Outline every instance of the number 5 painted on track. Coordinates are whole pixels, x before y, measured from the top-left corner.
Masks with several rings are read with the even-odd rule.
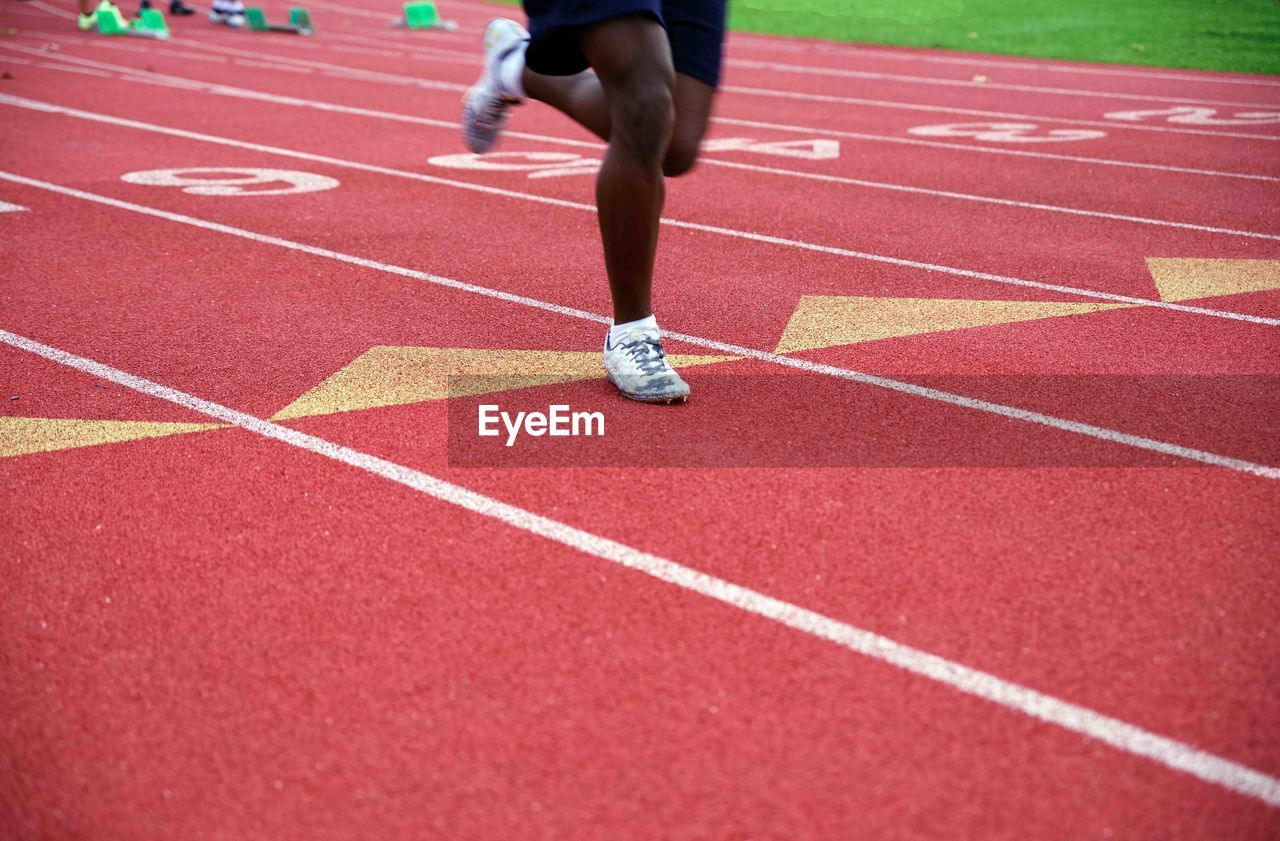
[[[1280,123],[1280,111],[1237,111],[1228,117],[1217,117],[1218,109],[1198,107],[1176,106],[1167,109],[1107,112],[1104,117],[1112,120],[1141,121],[1164,118],[1166,122],[1180,124],[1211,126],[1263,125]]]
[[[910,134],[929,137],[960,138],[972,138],[988,142],[1017,143],[1063,142],[1098,139],[1107,136],[1104,131],[1075,129],[1059,129],[1043,130],[1038,124],[1022,122],[1001,122],[997,123],[968,123],[922,126],[909,129]]]
[[[121,176],[121,180],[128,183],[152,186],[181,188],[184,193],[206,196],[230,196],[285,195],[329,190],[339,186],[339,181],[331,177],[304,172],[278,169],[198,167],[131,172]],[[277,185],[273,188],[261,189],[245,189],[262,185]]]

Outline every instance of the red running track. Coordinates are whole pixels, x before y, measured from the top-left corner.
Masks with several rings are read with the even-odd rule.
[[[1267,290],[1189,300],[1192,310],[1148,306],[863,341],[769,357],[803,296],[1096,303],[1114,295],[1159,301],[1146,257],[1276,260],[1277,126],[1110,121],[1107,112],[1189,105],[1227,111],[1280,109],[1275,79],[1102,67],[751,37],[734,38],[715,138],[840,140],[838,156],[808,159],[744,150],[712,152],[695,176],[672,183],[660,270],[663,325],[691,335],[671,351],[706,355],[708,338],[757,355],[688,369],[696,399],[670,412],[624,403],[594,379],[500,393],[499,402],[525,409],[560,401],[604,410],[610,432],[595,450],[524,449],[503,467],[461,466],[447,436],[479,398],[418,402],[280,421],[280,441],[229,428],[3,457],[5,494],[3,824],[18,837],[533,837],[848,838],[1270,837],[1279,829],[1274,567],[1278,294]],[[148,393],[126,373],[266,419],[375,346],[594,351],[606,307],[587,174],[540,178],[427,163],[460,152],[451,122],[487,5],[448,6],[460,32],[417,35],[382,28],[373,5],[312,9],[321,31],[312,39],[260,38],[180,20],[166,46],[77,35],[36,7],[6,9],[0,135],[4,231],[4,417],[201,423],[211,418]],[[127,172],[206,167],[293,169],[336,180],[333,190],[221,198],[120,180]],[[819,96],[1038,116],[1044,131],[1095,128],[1105,137],[1029,145],[911,135],[910,127],[959,121],[951,114],[813,98]],[[1111,441],[842,378],[868,372],[1103,429]],[[599,147],[552,112],[532,106],[519,114],[507,150],[597,156]],[[773,612],[766,597],[907,647],[900,658]],[[18,335],[112,367],[87,373],[12,346]],[[414,489],[375,474],[385,462],[455,483]],[[1152,453],[1123,435],[1195,449],[1212,464]],[[307,452],[301,432],[352,449],[354,464]],[[641,569],[624,570],[583,533],[610,540]],[[531,514],[581,531],[530,534]],[[463,510],[451,487],[483,494],[483,512]]]

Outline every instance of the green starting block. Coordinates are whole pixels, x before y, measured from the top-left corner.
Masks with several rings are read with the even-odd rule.
[[[414,30],[442,29],[452,31],[457,29],[457,23],[452,21],[444,21],[441,17],[435,2],[428,0],[424,2],[404,2],[404,17],[394,22],[393,25]]]
[[[300,7],[292,7],[289,11],[289,24],[272,24],[267,21],[265,13],[261,7],[245,7],[245,18],[251,31],[262,31],[283,32],[302,35],[313,35],[314,29],[307,9]]]
[[[166,40],[171,36],[163,15],[158,9],[143,9],[139,17],[127,23],[117,8],[104,3],[97,8],[97,23],[99,31],[105,35],[121,35]]]

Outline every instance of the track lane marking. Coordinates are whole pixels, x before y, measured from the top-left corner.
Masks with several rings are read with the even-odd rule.
[[[665,337],[732,355],[826,376],[1037,425],[1137,449],[1273,480],[1280,480],[1280,467],[1272,466],[1046,414],[858,371],[663,329]],[[545,311],[602,324],[611,324],[611,319],[595,313],[358,256],[93,193],[0,170],[0,179],[67,196],[308,254]]]
[[[998,82],[976,82],[969,80],[833,68],[744,59],[732,59],[727,64],[773,72],[855,79],[882,80],[910,84],[958,87],[979,91],[984,89],[1053,95],[1201,105],[1210,105],[1222,107],[1266,108],[1271,109],[1275,107],[1248,101],[1222,100],[1130,93],[1121,93],[1084,89],[1061,88]]]
[[[1280,176],[1234,172],[1028,150],[976,145],[938,140],[854,132],[717,116],[712,116],[712,123],[805,135],[817,135],[947,150],[956,150],[1048,160],[1235,179],[1280,183]],[[50,57],[58,60],[102,68],[133,76],[172,80],[198,87],[206,92],[237,96],[290,105],[446,128],[458,128],[457,122],[346,105],[261,91],[138,69],[59,53]],[[523,132],[507,129],[504,136],[582,148],[603,149],[602,143]],[[207,61],[227,60],[188,52],[189,57]],[[292,68],[276,65],[267,69],[293,72]],[[716,163],[715,159],[703,158],[703,162]],[[30,50],[9,45],[13,49]]]
[[[971,59],[957,56],[914,55],[867,47],[861,44],[829,43],[795,35],[798,40],[816,44],[821,52],[833,55],[849,53],[854,57],[868,55],[911,62],[950,64],[973,64],[1007,67],[1024,71],[1045,71],[1177,81],[1189,81],[1247,85],[1280,86],[1280,82],[1263,79],[1205,78],[1193,73],[1163,73],[1126,68],[1122,69],[1077,67],[1064,62],[1061,66],[1040,61],[1020,62],[980,54]],[[795,53],[805,51],[805,47],[786,49],[792,45],[776,43],[781,39],[770,39],[762,33],[730,32],[728,36],[726,54],[738,43],[748,50],[757,49]],[[390,17],[357,7],[316,0],[317,6],[340,14],[389,21]],[[457,0],[450,0],[449,9],[469,9],[486,16],[509,13],[513,10],[499,3],[486,6]],[[461,26],[482,26],[482,21],[461,21]],[[457,37],[458,33],[443,33]],[[1205,71],[1206,75],[1218,71]]]
[[[661,223],[671,227],[730,237],[755,242],[916,269],[954,276],[1075,295],[1088,298],[1208,316],[1269,326],[1280,326],[1280,319],[1098,291],[1072,286],[1035,281],[835,247],[710,225],[661,217]],[[408,179],[422,182],[594,213],[597,209],[591,204],[450,179],[250,142],[215,136],[84,111],[30,99],[0,94],[0,105],[7,105],[205,142]]]
[[[1280,234],[1251,231],[1202,224],[1036,202],[855,178],[846,176],[754,164],[703,156],[702,162],[713,166],[875,190],[915,194],[947,199],[1115,221],[1195,231],[1205,233],[1263,239],[1280,242]],[[510,135],[550,143],[560,143],[563,139],[548,136],[509,132]],[[455,130],[458,124],[447,121],[420,118],[411,121]],[[572,140],[572,145],[603,150],[603,144]],[[286,102],[291,97],[266,96],[251,97],[263,101]],[[381,116],[386,112],[371,112],[367,109],[359,109],[358,116]],[[257,61],[242,59],[241,63],[247,65],[272,67]],[[85,74],[96,75],[85,68]],[[172,77],[188,81],[182,77]]]
[[[1280,141],[1280,136],[1262,135],[1237,132],[1150,125],[1123,121],[1106,121],[918,104],[727,85],[722,85],[719,90],[758,96],[926,112],[1092,126],[1118,130],[1181,134],[1262,141]],[[466,84],[374,71],[368,71],[346,65],[295,58],[263,50],[255,52],[197,41],[185,41],[171,46],[191,47],[253,58],[270,56],[277,60],[350,75],[353,80],[461,92],[468,88]],[[96,47],[141,52],[147,51],[132,45],[97,43]],[[45,40],[84,46],[84,42],[64,36],[48,35]],[[442,59],[454,63],[461,63],[461,59]],[[474,65],[474,61],[465,62]]]
[[[1156,126],[1120,121],[1111,121],[1061,117],[910,103],[823,94],[794,92],[733,85],[723,85],[721,91],[766,97],[846,105],[853,105],[934,113],[943,113],[1089,126],[1117,130],[1125,129],[1174,134],[1184,134],[1267,142],[1280,142],[1280,136],[1200,129],[1178,128],[1167,126]]]
[[[1280,807],[1280,779],[1171,738],[914,647],[687,566],[496,499],[426,473],[325,439],[284,426],[5,330],[0,330],[0,342],[65,366],[238,427],[246,431],[375,475],[437,500],[620,566],[817,638],[1030,717],[1092,739],[1274,807]]]
[[[1026,73],[1043,72],[1115,77],[1177,82],[1182,81],[1211,84],[1226,84],[1247,86],[1280,87],[1280,81],[1267,78],[1246,78],[1214,75],[1231,71],[1162,72],[1153,68],[1146,70],[1104,64],[1088,67],[1071,64],[1052,64],[1041,61],[1018,61],[1001,58],[989,53],[976,53],[973,57],[932,53],[928,48],[904,47],[902,52],[877,48],[853,42],[826,42],[803,38],[813,45],[815,52],[823,56],[835,58],[860,58],[864,56],[913,63],[930,63],[1002,67]],[[807,46],[794,50],[785,48],[766,39],[746,37],[741,33],[733,33],[730,40],[743,44],[745,48],[794,53],[811,51]]]
[[[1280,141],[1280,135],[1272,135],[1202,129],[1188,129],[1165,126],[1136,125],[1122,121],[1094,120],[1037,115],[1011,115],[983,110],[948,108],[940,106],[914,106],[921,109],[980,115],[985,115],[1116,128],[1124,127],[1178,133],[1191,133],[1259,140]],[[771,95],[831,102],[845,102],[890,107],[913,107],[906,103],[893,103],[880,100],[847,99],[814,92],[721,85],[721,91],[749,92],[755,95]],[[478,63],[478,54],[441,47],[405,44],[403,52],[410,55],[416,54],[430,60],[476,67]],[[1176,103],[1273,110],[1280,107],[1254,103],[1243,103],[1171,97],[1139,96],[1121,96],[1116,98],[1155,102],[1163,104]],[[340,65],[306,59],[295,59],[275,54],[282,60],[305,62],[313,66],[341,67],[352,71],[381,73],[381,71],[362,71],[349,65]],[[976,89],[999,86],[994,83],[978,83],[962,80],[934,80],[938,84],[960,85]],[[244,52],[235,48],[204,43],[190,45],[213,50]],[[1057,93],[1074,94],[1079,92],[1057,89]],[[459,83],[463,91],[468,87]]]

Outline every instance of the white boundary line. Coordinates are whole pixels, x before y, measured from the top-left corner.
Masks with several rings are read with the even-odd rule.
[[[1155,300],[1059,284],[1048,283],[875,254],[762,234],[662,217],[660,221],[667,226],[779,246],[968,278],[1075,295],[1093,299],[1221,318],[1269,326],[1280,326],[1280,319]],[[0,94],[0,105],[7,105],[189,139],[407,179],[594,213],[597,207],[590,204],[424,174],[195,132],[94,113],[29,99]]]
[[[727,85],[721,85],[721,92],[826,103],[957,115],[1034,121],[1042,123],[1091,126],[1123,131],[1133,131],[1228,138],[1280,143],[1280,136],[1213,130],[1150,125],[1125,121],[1109,121],[940,106]],[[420,77],[360,69],[349,66],[259,51],[255,52],[227,46],[187,40],[179,43],[171,42],[171,46],[193,47],[257,59],[268,57],[275,61],[331,71],[359,81],[458,92],[466,90],[468,85]],[[116,43],[97,43],[98,47],[147,52],[142,48]],[[46,36],[44,40],[60,41],[84,46],[83,42],[60,36]],[[436,55],[437,60],[462,64],[462,59]],[[296,38],[288,42],[292,46],[303,45]],[[426,47],[436,53],[447,52],[441,48]],[[402,44],[410,53],[415,45]]]
[[[84,67],[80,67],[64,63],[59,63],[48,61],[43,62],[35,62],[36,66],[59,71],[91,76],[108,79],[112,79],[115,77],[111,73]]]
[[[975,145],[919,138],[863,133],[733,118],[713,115],[712,122],[729,126],[749,127],[802,135],[820,135],[865,141],[1047,160],[1253,181],[1280,183],[1280,176],[1234,172],[1028,150]],[[214,93],[244,95],[258,100],[387,119],[443,127],[457,126],[454,122],[378,110],[355,107],[249,89],[137,69],[58,53],[50,56],[59,60],[112,70],[119,73],[180,81]],[[508,130],[504,136],[585,148],[604,148],[602,144],[565,138]],[[205,61],[227,61],[223,56],[212,57],[189,52],[178,56]],[[281,64],[268,69],[293,72],[297,69]],[[385,51],[418,58],[427,61],[427,56],[415,56],[413,52]],[[32,49],[8,44],[11,49],[28,51]],[[714,158],[702,157],[703,162],[714,162]]]
[[[1216,170],[1076,155],[946,142],[913,137],[900,137],[759,121],[717,116],[712,121],[720,124],[808,135],[819,135],[873,142],[883,142],[948,150],[955,150],[1057,161],[1204,176],[1276,183],[1280,183],[1280,176],[1221,171]]]
[[[1113,748],[1280,808],[1280,779],[1109,716],[967,666],[712,575],[490,497],[417,470],[225,406],[1,329],[0,342],[62,365],[238,427],[246,431],[375,475],[440,501],[763,618],[1033,718],[1104,743]]]
[[[77,15],[49,5],[39,0],[30,0],[27,5],[41,10],[53,16],[69,20],[77,20]]]
[[[1146,125],[1123,121],[1109,121],[1028,114],[1014,114],[984,110],[843,97],[810,92],[723,85],[720,90],[756,95],[891,108],[1005,118],[1133,130],[1269,141],[1280,141],[1280,136],[1218,130]],[[439,62],[477,66],[478,55],[438,46],[405,43],[400,52]],[[317,67],[342,68],[351,72],[396,76],[378,71],[367,71],[325,62],[274,55],[283,61],[294,61]],[[190,45],[215,50],[245,52],[236,48],[202,43]],[[1254,110],[1276,110],[1279,106],[1251,105]],[[991,86],[968,82],[954,82],[978,88]],[[1183,100],[1149,97],[1158,102],[1174,102]],[[363,36],[344,34],[342,38],[363,40]],[[409,81],[422,77],[400,77]],[[430,80],[439,84],[449,84],[438,80]],[[1184,100],[1190,102],[1205,102],[1200,100]],[[941,83],[955,80],[937,80]],[[459,85],[464,91],[467,85]]]
[[[667,330],[663,334],[676,341],[798,370],[880,388],[898,393],[986,413],[1146,451],[1273,480],[1280,480],[1280,468],[1084,423],[876,375]],[[611,323],[605,316],[524,296],[303,243],[117,199],[0,170],[0,179],[79,199],[332,260],[545,311],[602,324]]]
[[[970,56],[936,54],[926,48],[904,47],[901,52],[858,42],[837,42],[798,38],[799,44],[778,43],[761,33],[734,32],[729,43],[739,43],[747,50],[778,51],[792,54],[814,52],[828,57],[857,59],[862,57],[917,63],[1000,67],[1027,73],[1045,72],[1177,82],[1186,81],[1197,83],[1273,87],[1280,87],[1280,80],[1239,76],[1219,75],[1223,71],[1163,71],[1153,68],[1105,64],[1086,66],[1066,62],[1057,64],[1031,58],[1021,61],[1012,57],[1004,58],[988,53],[976,53]]]
[[[1193,135],[1267,142],[1280,142],[1280,135],[1263,135],[1246,133],[1146,125],[1121,121],[1107,121],[953,107],[899,102],[832,95],[786,91],[729,85],[721,85],[721,91],[765,97],[904,110],[1031,121],[1042,123],[1091,126],[1115,130],[1132,130],[1161,133]]]
[[[1246,101],[1220,100],[1087,89],[1049,87],[1036,85],[990,82],[979,83],[971,80],[889,73],[867,70],[781,63],[755,59],[740,58],[726,51],[725,64],[778,73],[878,80],[910,84],[960,87],[975,90],[991,89],[1054,95],[1171,103],[1206,105],[1253,110],[1277,110],[1278,105]],[[443,54],[450,55],[448,48],[438,48],[425,43],[415,46],[422,49],[436,49]],[[454,52],[452,55],[474,60],[474,56]],[[364,15],[360,12],[345,10],[349,14]],[[396,42],[404,46],[411,46],[406,43]],[[495,11],[501,11],[501,7],[495,7]]]
[[[867,189],[923,195],[940,198],[1116,221],[1194,231],[1205,233],[1280,241],[1280,235],[1186,222],[997,197],[855,178],[845,176],[739,162],[704,155],[701,160],[707,165],[786,177],[790,177]],[[514,136],[550,143],[562,143],[562,138],[511,132]],[[413,122],[456,130],[457,124],[441,120],[418,119]],[[289,98],[272,95],[250,97],[259,101],[270,101],[284,105]],[[96,70],[79,70],[90,75],[106,75]],[[258,65],[254,60],[240,59],[241,64]],[[368,116],[371,112],[361,109],[359,116]],[[586,144],[591,148],[605,148],[600,144]],[[385,112],[372,112],[377,116],[385,116]],[[39,100],[32,100],[46,106],[50,104]],[[86,64],[85,60],[77,60],[75,64]],[[186,82],[193,81],[178,77],[172,77]],[[65,69],[44,63],[54,69]],[[573,145],[584,144],[577,140]]]
[[[1203,76],[1194,71],[1170,72],[1101,64],[1096,67],[1082,67],[1065,61],[1061,64],[1050,63],[1043,59],[1029,58],[1020,62],[1014,57],[1001,58],[991,54],[976,54],[972,57],[927,54],[924,49],[914,48],[924,55],[897,52],[858,42],[835,42],[797,36],[770,36],[766,33],[735,31],[727,35],[730,48],[736,43],[749,50],[756,49],[792,52],[804,51],[810,45],[816,46],[820,52],[836,55],[848,53],[855,56],[868,54],[888,59],[945,64],[973,64],[1007,67],[1025,72],[1044,71],[1178,81],[1186,81],[1249,85],[1280,86],[1280,81],[1215,76],[1216,71],[1203,71]],[[515,10],[505,5],[497,3],[487,5],[456,0],[449,0],[448,9],[465,8],[486,15],[510,14]],[[315,0],[318,6],[342,13],[386,20],[385,16],[320,0]]]
[[[1115,92],[995,82],[976,82],[968,80],[821,67],[745,59],[729,59],[726,64],[776,73],[781,73],[896,82],[910,84],[958,87],[973,90],[998,90],[1041,94],[1168,103],[1207,105],[1222,107],[1274,111],[1276,106],[1258,102],[1202,99],[1198,98]]]

